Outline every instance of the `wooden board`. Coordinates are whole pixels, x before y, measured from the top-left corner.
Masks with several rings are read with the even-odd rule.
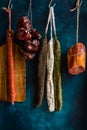
[[[26,62],[19,54],[17,50],[18,48],[18,47],[15,43],[15,71],[16,87],[16,102],[21,102],[25,100],[26,96]],[[7,76],[6,63],[6,44],[4,44],[4,45],[0,47],[0,101],[8,101],[7,96],[7,78],[8,74]]]

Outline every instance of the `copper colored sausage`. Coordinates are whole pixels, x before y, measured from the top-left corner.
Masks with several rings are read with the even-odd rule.
[[[77,43],[77,44],[71,47],[69,51],[67,56],[68,60],[68,72],[73,75],[76,75],[81,73],[85,71],[86,67],[86,48],[84,44],[82,43]]]
[[[16,95],[15,80],[15,76],[14,61],[14,46],[13,42],[14,32],[12,30],[8,30],[7,33],[6,38],[7,52],[7,81],[8,87],[7,85],[8,89],[8,101],[12,103],[12,105],[15,101]]]

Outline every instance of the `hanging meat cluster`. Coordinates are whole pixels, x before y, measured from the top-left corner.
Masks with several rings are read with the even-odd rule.
[[[32,28],[31,25],[31,23],[28,17],[26,16],[22,16],[18,19],[17,28],[17,39],[21,41],[23,41],[23,45],[18,49],[18,51],[22,57],[23,56],[26,60],[30,59],[33,59],[40,47],[40,42],[41,36],[37,31],[37,30]]]

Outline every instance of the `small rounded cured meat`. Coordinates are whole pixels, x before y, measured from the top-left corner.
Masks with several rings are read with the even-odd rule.
[[[26,16],[22,16],[20,17],[19,17],[17,25],[17,29],[22,28],[22,27],[28,30],[31,30],[31,23],[28,17]]]
[[[32,53],[26,52],[21,48],[19,48],[18,51],[21,56],[24,57],[25,60],[31,60],[35,57],[35,53]]]
[[[20,40],[27,40],[31,39],[32,36],[31,35],[29,31],[24,28],[19,28],[17,31],[17,38]]]
[[[80,74],[81,73],[85,71],[86,67],[86,48],[84,44],[82,43],[77,43],[76,45],[72,46],[69,50],[67,55],[68,65],[68,70],[69,74],[74,75]]]
[[[36,29],[31,29],[30,32],[32,36],[32,39],[41,39],[41,35],[38,33]]]
[[[36,40],[30,41],[31,40],[26,41],[25,46],[24,44],[24,48],[25,48],[27,52],[37,52],[38,51],[40,47],[40,43],[39,40],[35,39]]]

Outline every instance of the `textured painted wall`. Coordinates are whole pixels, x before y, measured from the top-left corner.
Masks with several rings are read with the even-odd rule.
[[[66,58],[68,49],[70,48],[72,44],[75,44],[75,33],[76,13],[70,13],[70,9],[74,7],[75,5],[76,0],[54,0],[56,3],[55,11],[57,30],[57,35],[61,43],[62,51],[62,78],[63,100],[63,106],[62,111],[58,113],[58,112],[49,113],[47,105],[45,96],[44,95],[44,100],[42,105],[40,108],[36,109],[33,107],[34,103],[35,92],[36,86],[36,76],[35,78],[36,72],[37,62],[38,56],[32,61],[27,62],[27,97],[25,102],[21,103],[15,103],[14,107],[13,107],[9,104],[4,102],[0,102],[0,130],[53,130],[86,130],[87,128],[87,100],[86,102],[87,96],[87,79],[86,81],[87,76],[87,72],[84,72],[84,73],[77,76],[70,76],[67,71],[67,60]],[[32,4],[33,12],[33,25],[42,35],[44,39],[44,33],[46,25],[48,13],[48,6],[49,0],[33,0],[33,6]],[[29,0],[13,0],[13,14],[12,12],[13,22],[12,26],[14,30],[15,30],[18,17],[22,15],[27,15],[28,6]],[[86,23],[87,17],[87,0],[83,0],[83,3],[81,7],[80,23],[79,40],[80,41],[86,44],[87,44],[87,21]],[[5,32],[8,26],[8,21],[7,23],[8,18],[7,15],[2,9],[3,6],[7,6],[7,0],[0,0],[0,45],[5,42]]]

